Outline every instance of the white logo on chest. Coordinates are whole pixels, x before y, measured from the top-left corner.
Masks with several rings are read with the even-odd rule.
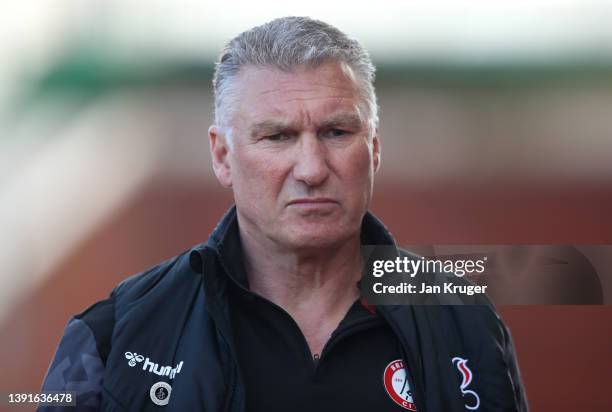
[[[145,357],[136,353],[129,352],[125,352],[125,356],[128,361],[128,365],[131,367],[137,366],[135,365],[144,361],[142,369],[150,373],[154,373],[160,376],[168,376],[170,380],[174,378],[176,374],[180,373],[184,361],[180,361],[174,368],[171,366],[162,366],[158,364],[151,361],[149,357],[143,358]]]
[[[471,384],[473,378],[473,374],[471,370],[467,365],[468,360],[460,357],[452,357],[452,362],[457,368],[461,375],[462,379],[460,386],[460,390],[466,402],[465,407],[470,410],[477,410],[480,405],[480,399],[478,394],[474,391],[466,388]]]

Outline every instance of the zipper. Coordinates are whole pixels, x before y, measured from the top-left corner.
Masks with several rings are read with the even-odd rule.
[[[321,362],[325,354],[329,352],[333,346],[337,343],[340,337],[344,338],[347,333],[353,333],[366,328],[371,323],[376,323],[380,320],[376,318],[361,319],[347,325],[334,336],[332,335],[322,349],[320,353],[312,353],[305,337],[298,324],[288,312],[278,305],[264,297],[258,294],[254,294],[239,283],[229,276],[232,281],[243,291],[257,299],[261,299],[268,304],[272,305],[273,308],[281,313],[285,317],[289,319],[292,325],[298,332],[305,350],[305,355],[310,361],[314,367],[312,372],[313,376],[316,374],[318,366]],[[360,328],[358,330],[354,330],[355,326]],[[352,304],[349,310],[352,308]]]
[[[312,353],[305,336],[297,323],[289,313],[277,304],[262,296],[254,293],[247,289],[239,282],[234,279],[223,263],[221,259],[218,259],[219,263],[232,282],[243,292],[257,299],[261,299],[290,320],[294,328],[298,331],[302,341],[302,344],[305,349],[305,355],[310,361],[313,366],[312,375],[314,377],[321,362],[325,354],[329,352],[333,346],[337,343],[340,337],[345,337],[346,333],[353,333],[365,329],[371,323],[376,323],[380,320],[376,318],[361,319],[346,326],[334,336],[330,337],[322,349],[320,353]],[[358,326],[359,330],[352,330]],[[352,306],[347,309],[350,311]]]
[[[380,319],[374,317],[372,318],[360,319],[349,324],[345,326],[340,330],[336,333],[331,336],[324,346],[315,364],[318,365],[322,360],[324,356],[330,352],[333,347],[337,345],[340,341],[355,333],[368,329],[374,324],[380,323]]]

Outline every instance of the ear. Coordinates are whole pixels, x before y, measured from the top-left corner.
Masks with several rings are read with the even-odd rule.
[[[221,185],[227,188],[232,188],[232,180],[231,169],[229,159],[230,150],[228,144],[226,136],[219,133],[217,126],[213,125],[208,130],[210,149],[212,160],[213,169],[216,176]]]
[[[372,144],[373,146],[373,154],[374,172],[377,172],[380,167],[381,157],[381,151],[380,140],[378,136],[378,129],[376,129],[375,134],[373,138]]]

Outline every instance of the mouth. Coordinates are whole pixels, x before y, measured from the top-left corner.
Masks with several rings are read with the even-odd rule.
[[[317,205],[334,204],[338,204],[338,202],[332,199],[328,198],[301,198],[299,199],[295,199],[289,202],[288,205]]]
[[[301,198],[292,200],[288,203],[288,207],[289,207],[305,211],[320,211],[329,210],[339,205],[339,202],[329,198],[317,197],[319,198]]]

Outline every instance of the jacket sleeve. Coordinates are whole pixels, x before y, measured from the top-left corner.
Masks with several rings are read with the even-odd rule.
[[[521,377],[518,360],[512,338],[509,329],[496,310],[492,302],[485,296],[479,296],[477,304],[460,306],[461,310],[457,312],[459,325],[463,332],[461,338],[465,345],[469,361],[467,368],[472,368],[468,381],[474,380],[464,389],[476,391],[479,399],[479,410],[488,411],[521,412],[529,412],[526,392]],[[456,366],[462,376],[461,369]],[[465,376],[460,377],[465,380]]]
[[[514,393],[517,410],[521,412],[528,412],[528,404],[526,394],[518,365],[517,358],[512,338],[508,329],[504,324],[505,340],[505,360],[508,367],[508,372],[514,389]]]
[[[518,361],[512,338],[509,330],[493,306],[489,303],[489,307],[479,307],[486,312],[481,318],[482,324],[477,327],[490,332],[480,334],[479,343],[474,347],[478,348],[478,354],[475,358],[477,369],[479,373],[474,375],[474,379],[478,379],[482,391],[480,395],[482,402],[480,409],[519,412],[529,412],[526,393],[519,370]]]
[[[71,391],[76,392],[76,407],[39,406],[37,412],[50,412],[67,410],[82,412],[98,411],[100,405],[102,382],[107,354],[110,349],[110,339],[114,322],[114,310],[112,301],[108,299],[97,303],[81,314],[74,316],[68,323],[43,382],[41,391]]]

